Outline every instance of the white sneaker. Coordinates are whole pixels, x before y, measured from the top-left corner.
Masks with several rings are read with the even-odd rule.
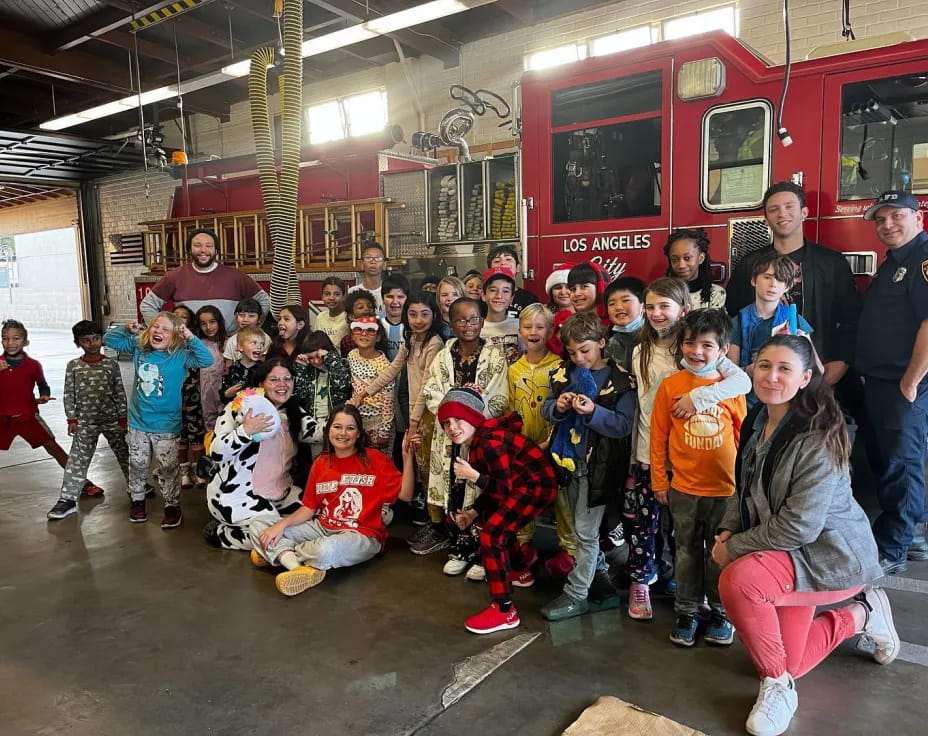
[[[486,578],[485,568],[482,565],[474,564],[468,570],[465,576],[467,580],[475,582],[484,582]]]
[[[798,705],[798,699],[793,678],[787,672],[785,676],[789,682],[785,683],[775,678],[765,677],[760,684],[759,694],[746,722],[746,730],[753,736],[778,736],[786,731]]]
[[[466,561],[450,555],[443,568],[443,574],[451,576],[457,576],[465,572],[471,564]]]
[[[873,656],[876,662],[882,665],[890,664],[898,655],[901,647],[900,640],[894,626],[890,604],[884,589],[877,587],[865,589],[862,602],[868,610],[868,619],[861,637],[874,643]]]
[[[384,526],[389,526],[392,522],[394,517],[394,513],[391,505],[387,504],[382,505],[382,519]]]

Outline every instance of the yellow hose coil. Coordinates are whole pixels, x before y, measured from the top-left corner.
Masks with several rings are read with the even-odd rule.
[[[294,265],[297,219],[297,199],[302,136],[302,68],[303,0],[283,0],[283,32],[284,54],[280,78],[281,116],[281,160],[279,173],[276,167],[267,98],[267,71],[274,61],[274,48],[260,48],[252,54],[249,81],[249,97],[259,176],[270,233],[273,256],[270,292],[271,310],[274,316],[288,303],[302,303]]]

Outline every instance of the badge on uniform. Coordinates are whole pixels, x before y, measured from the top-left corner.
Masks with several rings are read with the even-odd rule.
[[[902,281],[906,274],[907,270],[905,266],[901,266],[896,269],[892,278],[893,283],[897,283]],[[923,274],[927,273],[926,272],[926,267],[928,267],[928,261],[925,261],[922,265]],[[926,275],[926,279],[928,279],[928,275]]]
[[[923,276],[926,281],[928,281],[928,259],[927,259],[921,263],[921,271]]]

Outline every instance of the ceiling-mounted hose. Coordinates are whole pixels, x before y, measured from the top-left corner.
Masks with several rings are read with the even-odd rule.
[[[283,52],[282,71],[279,75],[281,107],[281,161],[279,175],[276,167],[267,96],[267,70],[274,64],[275,52],[273,48],[258,49],[252,54],[249,81],[249,96],[259,175],[273,251],[273,263],[270,287],[271,310],[275,318],[287,303],[302,303],[294,263],[297,222],[297,199],[302,137],[302,66],[303,0],[283,0]]]

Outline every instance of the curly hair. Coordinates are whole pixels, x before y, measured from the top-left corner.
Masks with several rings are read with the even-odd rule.
[[[711,263],[708,252],[710,241],[706,231],[702,228],[694,229],[677,229],[672,232],[664,245],[663,252],[668,261],[667,276],[672,277],[674,273],[670,264],[670,252],[673,245],[681,240],[691,240],[699,253],[703,254],[704,257],[698,268],[696,280],[702,303],[708,303],[710,298],[713,284],[711,270]]]

